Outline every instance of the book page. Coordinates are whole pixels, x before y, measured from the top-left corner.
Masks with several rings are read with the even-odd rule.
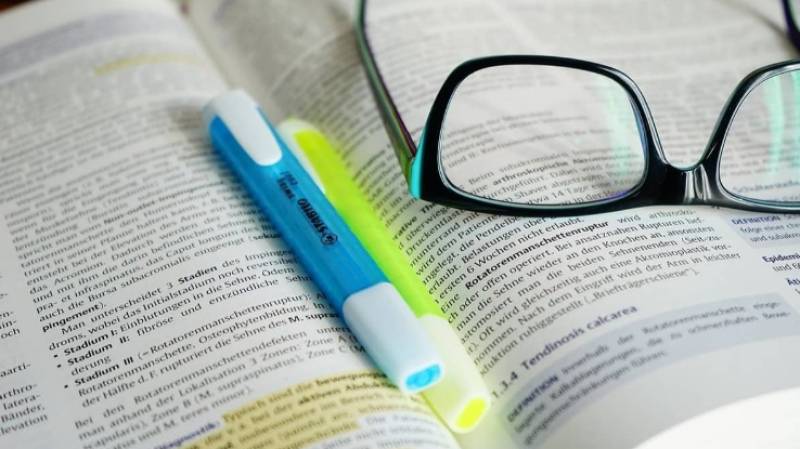
[[[454,448],[454,443],[419,397],[402,396],[372,365],[268,223],[264,222],[208,143],[201,119],[201,106],[228,86],[172,2],[74,2],[40,2],[0,16],[0,233],[0,448],[201,448],[246,447],[294,448],[325,444],[341,448],[415,447]]]
[[[673,426],[732,403],[798,386],[800,371],[800,280],[798,216],[759,214],[705,207],[653,207],[597,216],[556,219],[500,217],[460,211],[411,200],[364,78],[352,31],[353,6],[329,2],[320,8],[341,22],[324,37],[312,34],[304,51],[283,52],[266,44],[306,33],[302,26],[260,25],[272,9],[292,2],[204,1],[193,21],[207,40],[215,40],[217,51],[240,58],[248,74],[236,82],[261,93],[264,102],[278,105],[276,116],[295,115],[319,125],[341,149],[358,181],[376,205],[463,340],[497,399],[492,414],[477,432],[459,438],[463,447],[634,447]],[[526,2],[395,2],[371,0],[370,26],[386,31],[372,42],[392,93],[413,135],[418,138],[433,97],[450,69],[468,57],[511,53],[552,54],[588,58],[626,70],[640,85],[652,108],[669,158],[681,164],[698,158],[724,101],[738,81],[756,67],[796,56],[785,37],[778,4],[728,1],[640,2],[636,1]],[[769,402],[780,408],[769,415],[771,434],[757,434],[758,441],[788,448],[796,441],[798,405],[789,399]],[[664,441],[685,441],[667,434]]]

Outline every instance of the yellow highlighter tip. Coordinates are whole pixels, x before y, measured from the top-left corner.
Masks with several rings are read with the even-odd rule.
[[[488,403],[482,399],[474,399],[467,404],[457,418],[455,423],[457,428],[462,431],[468,431],[478,423],[483,416],[488,407]]]

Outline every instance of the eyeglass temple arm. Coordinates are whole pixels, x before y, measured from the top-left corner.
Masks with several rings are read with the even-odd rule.
[[[406,180],[410,183],[411,177],[411,168],[416,149],[416,145],[403,123],[396,106],[389,93],[384,80],[375,62],[371,47],[365,34],[366,26],[366,0],[360,0],[356,30],[356,35],[360,56],[367,74],[367,78],[380,113]]]
[[[797,49],[800,50],[800,30],[794,18],[793,11],[793,7],[790,2],[793,0],[782,0],[781,2],[783,7],[785,22],[786,20],[787,32],[790,40]]]

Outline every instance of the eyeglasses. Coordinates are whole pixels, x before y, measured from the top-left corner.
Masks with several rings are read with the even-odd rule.
[[[367,76],[386,128],[413,197],[456,208],[497,214],[546,217],[599,213],[650,205],[706,204],[762,212],[800,213],[800,60],[777,63],[753,71],[738,84],[723,109],[700,161],[687,169],[670,165],[664,156],[651,113],[639,88],[625,73],[611,67],[587,61],[554,56],[506,55],[471,59],[457,66],[444,81],[431,108],[417,147],[383,79],[370,46],[366,21],[367,0],[360,0],[356,34]],[[800,35],[794,13],[800,4],[797,0],[782,0],[790,39],[800,49]]]

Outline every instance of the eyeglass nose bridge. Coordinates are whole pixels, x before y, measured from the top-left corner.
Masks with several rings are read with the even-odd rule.
[[[709,175],[704,164],[699,164],[695,166],[685,169],[677,169],[682,173],[684,180],[684,193],[683,204],[707,204],[712,196],[711,187],[709,180]]]
[[[663,180],[656,187],[661,204],[685,205],[696,204],[708,204],[710,200],[716,196],[714,185],[711,181],[713,173],[710,174],[705,164],[698,164],[694,166],[684,168],[666,165],[666,171]]]

